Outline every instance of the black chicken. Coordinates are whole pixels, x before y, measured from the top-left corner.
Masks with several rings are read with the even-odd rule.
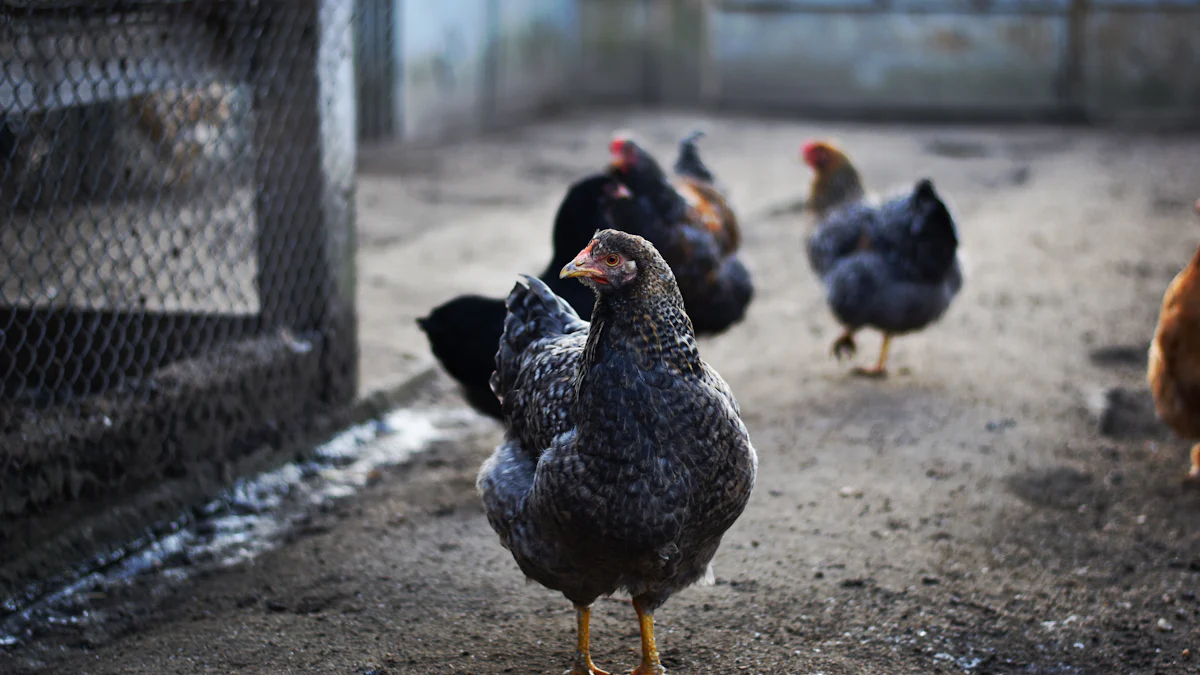
[[[425,332],[434,355],[446,370],[460,385],[469,404],[479,412],[497,419],[502,419],[500,406],[488,383],[495,368],[495,354],[502,333],[506,311],[503,299],[463,294],[435,308],[427,316],[417,319],[418,326]],[[650,214],[631,200],[624,187],[610,177],[597,175],[579,181],[571,186],[557,212],[553,234],[553,258],[540,277],[587,319],[595,300],[589,290],[574,281],[559,279],[558,273],[577,251],[586,245],[596,231],[610,227],[610,209],[624,227],[639,235],[650,222]]]
[[[719,190],[708,181],[696,180],[685,174],[673,185],[655,159],[626,135],[618,134],[610,144],[612,156],[610,175],[619,180],[657,216],[656,227],[650,228],[646,235],[661,253],[674,272],[689,315],[698,334],[720,333],[742,319],[753,296],[753,284],[748,270],[736,255],[740,242],[740,230],[736,217]],[[683,172],[696,171],[687,156],[692,153],[699,162],[695,147],[686,138],[681,147],[680,163],[684,164]]]
[[[681,140],[679,144],[679,152],[673,170],[677,176],[685,177],[712,185],[716,183],[714,175],[700,157],[697,142],[706,135],[703,131],[695,130]]]
[[[589,656],[589,606],[599,597],[624,589],[630,593],[640,622],[642,657],[636,675],[663,674],[654,639],[652,612],[676,591],[711,575],[710,563],[725,532],[743,512],[755,480],[757,459],[730,388],[699,356],[693,331],[670,267],[647,240],[613,230],[601,231],[560,275],[579,279],[596,293],[590,325],[540,280],[527,277],[512,290],[492,384],[501,400],[507,427],[506,440],[482,466],[477,483],[489,522],[526,576],[562,593],[577,607],[578,642],[573,675],[601,675]]]
[[[958,238],[954,220],[929,179],[924,179],[908,194],[895,197],[877,206],[863,200],[830,211],[806,242],[810,264],[825,285],[828,304],[845,329],[833,344],[832,351],[839,359],[856,351],[855,332],[869,326],[883,332],[883,341],[876,366],[854,370],[856,374],[878,377],[886,375],[886,364],[891,337],[924,329],[942,316],[962,286],[963,276],[957,252]]]

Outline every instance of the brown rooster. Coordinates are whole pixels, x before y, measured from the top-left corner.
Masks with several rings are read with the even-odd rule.
[[[1200,438],[1200,248],[1189,263],[1174,279],[1165,292],[1160,315],[1149,353],[1147,378],[1154,398],[1158,417],[1180,436],[1192,439]],[[1200,442],[1192,447],[1189,477],[1193,480],[1200,479]],[[1200,201],[1196,201],[1195,208],[1200,215]]]

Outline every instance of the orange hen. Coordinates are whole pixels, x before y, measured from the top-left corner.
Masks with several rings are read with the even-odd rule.
[[[1147,378],[1155,401],[1157,416],[1180,436],[1191,439],[1200,438],[1200,248],[1189,263],[1174,279],[1165,292],[1159,319],[1149,353]],[[1200,442],[1191,448],[1190,479],[1200,479]],[[1196,201],[1195,209],[1200,215],[1200,201]]]

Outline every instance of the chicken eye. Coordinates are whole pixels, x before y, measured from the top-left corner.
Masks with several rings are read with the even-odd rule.
[[[610,267],[614,267],[618,265],[620,261],[620,257],[615,254],[610,254],[605,257],[605,264]]]

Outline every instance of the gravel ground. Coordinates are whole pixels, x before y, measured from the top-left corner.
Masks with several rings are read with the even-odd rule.
[[[1200,673],[1200,489],[1182,482],[1188,446],[1154,424],[1142,370],[1163,289],[1200,242],[1200,224],[1189,211],[1200,190],[1200,138],[1079,129],[852,126],[630,112],[562,119],[430,151],[364,151],[359,195],[364,386],[390,387],[433,363],[412,319],[455,293],[506,293],[518,271],[538,271],[548,257],[551,218],[567,183],[606,161],[606,138],[615,127],[635,128],[661,156],[673,154],[675,139],[698,124],[710,132],[702,148],[743,218],[744,254],[760,292],[745,322],[700,347],[736,393],[761,460],[754,498],[716,557],[717,585],[680,592],[657,615],[664,664],[670,673]],[[149,593],[136,583],[107,608],[105,621],[53,631],[39,641],[0,655],[0,671],[71,673],[558,673],[570,665],[574,612],[561,596],[526,582],[485,522],[472,484],[479,465],[502,435],[499,426],[478,417],[464,440],[439,442],[406,463],[387,469],[362,491],[314,514],[284,545],[257,558]],[[940,325],[893,343],[892,378],[880,382],[853,378],[827,352],[838,331],[802,253],[803,220],[795,210],[809,179],[796,150],[813,136],[840,138],[874,188],[887,190],[930,175],[955,206],[969,271],[965,289]],[[637,663],[637,623],[626,599],[600,601],[592,624],[595,661],[617,673]],[[412,405],[438,411],[463,405],[448,377],[439,374]],[[870,363],[879,340],[860,339],[859,362]]]

